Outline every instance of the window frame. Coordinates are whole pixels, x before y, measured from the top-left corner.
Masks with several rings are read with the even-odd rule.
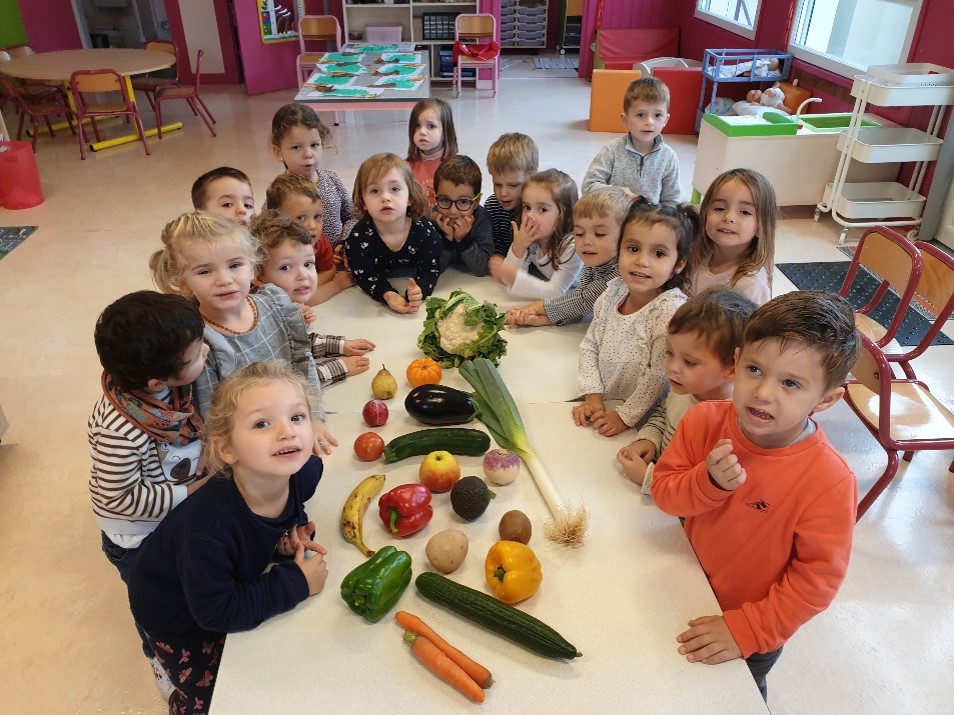
[[[754,41],[762,7],[764,0],[755,0],[756,6],[754,16],[752,19],[753,27],[750,29],[735,23],[730,20],[702,8],[702,4],[708,4],[709,0],[696,0],[694,16],[698,19],[711,24],[738,35]]]
[[[787,50],[797,59],[845,78],[850,79],[867,71],[867,67],[860,67],[846,61],[842,58],[820,52],[796,43],[796,34],[799,30],[800,18],[814,3],[826,0],[795,0],[793,8],[793,20]],[[906,32],[900,55],[895,62],[888,62],[884,64],[906,63],[910,54],[913,41],[924,5],[923,0],[883,0],[883,1],[912,8],[912,19]]]

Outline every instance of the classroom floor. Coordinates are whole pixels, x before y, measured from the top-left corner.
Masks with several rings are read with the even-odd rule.
[[[289,92],[247,97],[241,87],[206,87],[202,91],[218,122],[214,140],[183,103],[168,105],[168,121],[183,120],[185,129],[151,141],[151,158],[136,143],[79,158],[76,140],[66,132],[40,138],[37,156],[47,202],[29,211],[0,210],[0,225],[37,225],[40,229],[0,261],[0,311],[3,333],[0,355],[0,402],[12,426],[0,446],[0,699],[6,713],[164,713],[148,664],[141,658],[124,591],[115,569],[103,557],[88,502],[86,420],[99,391],[99,369],[92,341],[92,326],[102,308],[125,292],[152,287],[146,263],[165,222],[191,208],[188,189],[196,175],[222,164],[235,165],[250,174],[260,206],[266,185],[282,168],[268,150],[268,131],[272,113],[292,96]],[[857,527],[850,572],[834,604],[795,635],[769,679],[769,706],[776,715],[815,713],[924,713],[950,710],[950,665],[954,657],[954,477],[947,472],[952,453],[918,453]],[[541,145],[541,167],[557,166],[580,181],[591,158],[612,135],[586,132],[589,86],[581,80],[536,70],[525,62],[505,73],[497,98],[468,89],[460,100],[444,87],[433,92],[452,104],[461,150],[483,164],[489,144],[502,132],[525,131]],[[338,150],[326,154],[323,165],[338,172],[349,187],[363,158],[386,149],[403,155],[407,145],[406,112],[352,113],[334,133]],[[837,248],[838,227],[825,217],[817,225],[804,210],[781,221],[777,262],[845,260]],[[857,473],[862,492],[884,468],[884,454],[843,404],[821,415],[820,423]],[[915,366],[941,400],[954,405],[954,347],[933,348]],[[688,197],[696,137],[670,137],[683,165],[683,194]],[[775,293],[794,287],[776,270]],[[387,664],[361,664],[368,673]],[[716,693],[710,710],[720,712]]]

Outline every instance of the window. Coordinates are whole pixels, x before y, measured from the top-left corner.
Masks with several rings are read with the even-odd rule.
[[[696,17],[754,41],[761,0],[696,0]]]
[[[796,7],[789,51],[797,58],[849,78],[864,71],[871,65],[897,64],[907,61],[910,44],[921,8],[921,0],[799,0]]]

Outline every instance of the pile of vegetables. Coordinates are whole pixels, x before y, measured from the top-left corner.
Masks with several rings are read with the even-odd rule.
[[[447,299],[431,296],[425,301],[426,315],[423,330],[418,339],[417,345],[425,355],[435,360],[443,367],[456,367],[466,360],[479,357],[488,359],[496,365],[506,352],[506,341],[499,333],[504,328],[505,313],[499,313],[495,304],[489,301],[480,302],[463,290],[454,290]]]

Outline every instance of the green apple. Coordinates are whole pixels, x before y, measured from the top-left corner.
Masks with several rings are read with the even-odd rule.
[[[450,491],[461,477],[460,467],[455,457],[447,451],[433,451],[426,456],[420,467],[419,474],[420,482],[434,493],[442,493]]]

